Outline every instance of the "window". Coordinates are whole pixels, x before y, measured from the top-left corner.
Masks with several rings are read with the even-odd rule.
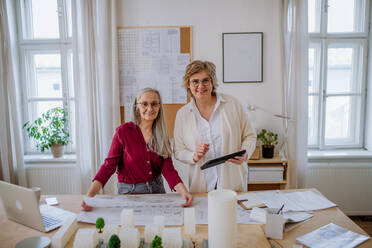
[[[309,57],[309,96],[308,143],[309,147],[322,149],[333,148],[359,148],[363,147],[366,86],[366,71],[368,40],[368,0],[308,0]]]
[[[69,114],[69,128],[72,141],[66,148],[67,154],[75,151],[75,118],[74,107],[75,100],[74,96],[72,63],[73,59],[72,49],[71,6],[71,0],[18,0],[18,17],[19,15],[18,25],[19,35],[20,59],[22,71],[23,101],[25,111],[23,114],[24,122],[34,120],[43,113],[51,108],[59,106],[64,108]],[[38,152],[33,142],[25,134],[25,152],[29,154]]]

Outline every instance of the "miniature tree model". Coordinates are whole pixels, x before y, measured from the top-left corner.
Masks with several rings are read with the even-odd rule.
[[[151,243],[150,248],[163,248],[162,243],[162,238],[156,235],[155,236],[152,242]]]
[[[99,229],[99,233],[102,233],[102,228],[104,228],[105,222],[104,224],[104,219],[100,217],[101,218],[97,218],[96,223],[96,228]]]
[[[108,245],[109,248],[120,248],[120,244],[121,242],[119,238],[116,234],[114,234],[110,237]]]

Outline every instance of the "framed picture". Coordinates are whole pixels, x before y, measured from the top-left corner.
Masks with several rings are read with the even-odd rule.
[[[263,32],[243,32],[239,33],[222,33],[223,55],[223,83],[232,83],[263,82]]]

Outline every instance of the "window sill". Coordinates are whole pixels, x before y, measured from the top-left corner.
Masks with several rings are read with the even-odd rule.
[[[362,149],[342,149],[338,150],[308,150],[308,154],[307,152],[309,162],[324,162],[339,161],[343,161],[347,162],[352,161],[365,162],[372,161],[372,152]]]
[[[52,154],[34,154],[30,155],[24,155],[24,163],[27,164],[75,164],[76,162],[76,154],[64,154],[62,157],[58,158],[53,158]]]

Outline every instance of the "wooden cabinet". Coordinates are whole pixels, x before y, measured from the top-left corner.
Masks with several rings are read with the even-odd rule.
[[[289,182],[289,164],[287,160],[282,160],[281,156],[275,156],[271,159],[262,158],[258,160],[249,160],[248,163],[248,167],[259,169],[256,167],[282,167],[283,169],[283,180],[281,181],[249,181],[249,178],[248,181],[248,191],[261,190],[267,190],[284,189],[288,188]]]

